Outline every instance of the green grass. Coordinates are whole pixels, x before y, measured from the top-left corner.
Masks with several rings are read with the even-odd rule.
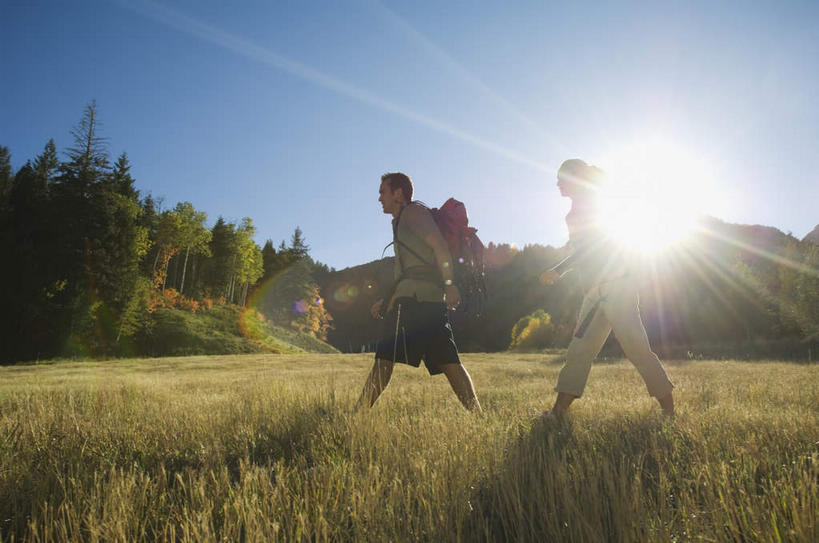
[[[568,421],[555,424],[538,423],[531,413],[550,407],[560,354],[464,355],[486,413],[478,417],[463,411],[443,377],[430,378],[422,371],[399,366],[388,389],[372,411],[356,413],[352,408],[372,360],[367,355],[246,355],[61,363],[0,368],[0,537],[7,541],[743,541],[818,541],[819,535],[819,383],[816,365],[696,361],[666,366],[676,386],[679,413],[675,420],[663,420],[633,367],[624,362],[596,364],[585,397],[577,402]]]

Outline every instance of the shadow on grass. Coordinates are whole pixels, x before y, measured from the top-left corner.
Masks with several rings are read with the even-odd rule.
[[[590,428],[576,428],[577,423],[569,419],[554,421],[538,420],[527,433],[523,428],[515,441],[510,444],[503,460],[479,486],[470,499],[471,512],[463,528],[464,539],[472,541],[611,541],[648,540],[657,535],[649,526],[657,520],[658,512],[674,505],[675,490],[668,477],[673,470],[685,470],[684,446],[680,447],[679,436],[667,422],[656,417],[615,419],[601,422]]]

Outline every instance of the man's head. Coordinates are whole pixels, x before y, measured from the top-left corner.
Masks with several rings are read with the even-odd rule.
[[[412,201],[413,191],[413,185],[411,179],[405,174],[398,172],[393,172],[382,175],[379,191],[379,201],[382,205],[384,213],[396,215],[403,205]]]

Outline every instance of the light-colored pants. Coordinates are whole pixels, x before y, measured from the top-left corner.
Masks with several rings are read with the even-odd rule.
[[[671,393],[673,386],[656,354],[651,350],[645,329],[641,320],[638,303],[638,294],[634,279],[628,276],[602,283],[590,289],[584,297],[575,333],[599,300],[594,316],[589,322],[581,338],[574,336],[568,348],[566,361],[559,375],[555,391],[570,394],[577,397],[582,396],[593,361],[600,351],[612,329],[626,356],[635,366],[645,382],[650,395],[660,399]]]

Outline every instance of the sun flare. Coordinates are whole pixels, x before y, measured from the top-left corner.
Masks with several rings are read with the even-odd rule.
[[[623,246],[649,256],[660,253],[684,241],[692,232],[705,207],[705,200],[713,190],[713,186],[710,171],[705,162],[679,145],[656,141],[619,147],[606,160],[607,180],[601,188],[602,222],[607,232]]]

